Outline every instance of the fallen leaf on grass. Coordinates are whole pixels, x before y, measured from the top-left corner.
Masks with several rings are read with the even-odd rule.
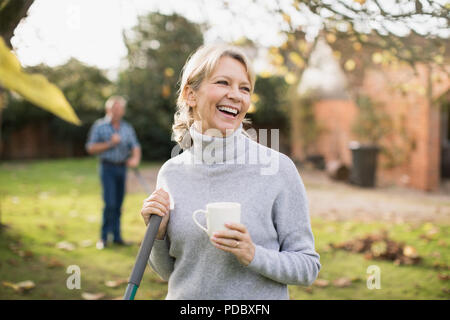
[[[111,280],[105,281],[105,285],[108,287],[113,288],[115,288],[123,284],[128,282],[127,279],[121,279],[117,280]]]
[[[446,274],[448,275],[444,274],[439,274],[438,272],[438,278],[443,281],[445,281],[450,280],[450,275]]]
[[[56,247],[59,249],[65,250],[68,251],[72,251],[76,248],[75,247],[72,243],[66,241],[62,241],[58,243],[57,243]]]
[[[444,262],[439,261],[435,261],[434,263],[433,261],[433,266],[435,269],[439,269],[450,270],[450,266],[448,265]]]
[[[97,300],[101,299],[106,296],[105,295],[104,293],[93,293],[83,292],[81,295],[83,299],[88,300]]]
[[[27,281],[24,281],[16,283],[15,284],[7,281],[2,282],[3,286],[12,288],[14,291],[18,292],[22,292],[30,290],[35,287],[35,283],[34,282],[30,280],[25,280]]]
[[[47,267],[49,268],[64,267],[64,263],[63,263],[60,261],[54,258],[50,258],[47,263]]]
[[[23,258],[28,259],[33,258],[34,255],[32,251],[28,250],[22,251],[24,250],[19,250],[18,255]]]
[[[329,285],[329,281],[324,279],[316,279],[314,283],[313,284],[318,287],[327,287]]]
[[[10,265],[15,266],[19,265],[18,264],[17,260],[13,259],[8,259],[7,261]]]
[[[340,288],[347,287],[349,287],[350,286],[352,282],[351,279],[345,277],[341,277],[343,278],[340,278],[333,280],[333,285]]]
[[[93,241],[89,239],[85,239],[87,240],[83,240],[80,242],[80,246],[85,248],[88,247],[92,246],[93,245]]]
[[[313,292],[313,288],[311,287],[306,287],[308,288],[304,288],[304,291],[310,294],[314,293]]]
[[[431,253],[428,255],[435,258],[440,258],[441,256],[440,252],[436,251]]]
[[[443,239],[439,240],[438,240],[437,244],[442,247],[446,247],[447,245],[446,241]]]
[[[335,249],[341,249],[355,253],[363,253],[365,259],[378,259],[394,261],[394,265],[407,264],[416,264],[420,262],[421,258],[414,247],[397,242],[389,238],[386,231],[383,231],[379,234],[371,234],[341,243],[337,244],[331,244],[329,245]]]
[[[411,246],[405,246],[403,249],[403,255],[410,258],[417,258],[418,256],[417,252],[415,248]]]

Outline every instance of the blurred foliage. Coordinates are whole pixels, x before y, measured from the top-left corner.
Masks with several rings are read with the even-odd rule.
[[[369,67],[380,68],[396,68],[407,65],[414,68],[419,64],[431,65],[445,72],[445,67],[450,63],[450,42],[444,37],[448,32],[448,26],[450,5],[442,2],[427,0],[408,0],[385,3],[378,0],[347,0],[325,1],[313,0],[309,1],[297,0],[286,3],[276,0],[272,6],[264,6],[261,0],[255,0],[254,5],[263,6],[279,23],[286,40],[279,46],[269,47],[270,59],[275,68],[275,73],[284,76],[287,84],[296,85],[300,82],[318,38],[323,38],[332,49],[335,57],[346,74],[349,81],[349,88],[357,90],[364,78],[364,70]],[[307,32],[310,27],[308,21],[313,21],[319,28],[317,36],[307,38]],[[227,5],[227,1],[223,1],[224,9],[232,11],[232,7]],[[236,19],[242,13],[233,12]]]
[[[282,77],[276,76],[266,77],[258,76],[256,79],[254,94],[252,96],[252,102],[255,107],[255,111],[247,114],[247,118],[251,119],[253,126],[260,128],[278,128],[283,133],[288,134],[289,130],[288,111],[288,106],[286,97],[288,86]]]
[[[317,154],[316,145],[317,140],[320,135],[325,129],[317,122],[314,110],[314,105],[315,99],[313,93],[307,93],[300,98],[295,100],[293,106],[296,109],[293,113],[294,120],[299,122],[298,131],[299,129],[298,135],[301,139],[303,147],[307,156]]]
[[[75,59],[71,59],[66,64],[52,68],[42,65],[26,68],[26,71],[30,73],[38,73],[43,75],[61,89],[75,110],[82,122],[81,126],[71,126],[59,118],[41,109],[35,108],[30,108],[33,104],[12,93],[8,93],[8,102],[3,112],[3,127],[2,129],[6,140],[11,132],[18,129],[31,122],[46,121],[50,122],[50,128],[55,137],[64,141],[82,142],[85,141],[89,128],[96,119],[104,115],[104,103],[108,96],[113,92],[114,86],[99,69],[85,65]]]
[[[152,13],[146,16],[139,17],[138,24],[130,30],[124,32],[124,41],[128,51],[128,55],[126,59],[126,68],[120,73],[118,83],[118,93],[126,96],[128,100],[127,117],[136,130],[143,152],[143,158],[148,160],[155,159],[166,159],[170,157],[170,152],[175,143],[170,139],[174,113],[176,109],[176,98],[179,76],[183,66],[190,54],[203,44],[203,37],[200,25],[193,23],[178,15],[165,15],[158,13]]]
[[[389,115],[382,109],[382,105],[373,101],[371,98],[365,95],[359,95],[356,100],[359,111],[358,115],[353,124],[352,129],[356,136],[364,143],[378,144],[381,139],[392,131],[392,121]]]

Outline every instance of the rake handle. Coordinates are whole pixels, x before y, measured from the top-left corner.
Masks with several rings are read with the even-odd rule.
[[[123,300],[134,300],[134,297],[142,279],[156,236],[162,219],[162,217],[157,215],[151,215],[150,218],[143,241],[142,242],[139,250],[137,256],[131,275],[129,279],[127,288]]]

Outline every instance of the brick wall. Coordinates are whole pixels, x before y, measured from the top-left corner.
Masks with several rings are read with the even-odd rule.
[[[411,67],[367,70],[360,92],[366,94],[375,102],[380,103],[386,113],[391,117],[393,133],[383,138],[379,143],[390,151],[390,155],[379,154],[378,160],[377,184],[381,186],[393,184],[406,186],[429,191],[438,189],[440,184],[441,141],[440,136],[440,109],[432,102],[449,90],[450,79],[442,72],[431,72],[424,66],[417,66],[416,73]],[[315,115],[317,123],[325,129],[318,138],[316,147],[317,151],[325,157],[326,161],[339,160],[350,166],[351,162],[351,153],[348,147],[349,142],[356,138],[351,129],[352,125],[358,113],[358,108],[352,101],[338,100],[321,100],[315,103]],[[299,123],[292,122],[292,155],[294,159],[304,160],[305,156],[298,130]]]

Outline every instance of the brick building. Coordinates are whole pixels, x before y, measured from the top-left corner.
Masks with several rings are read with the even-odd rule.
[[[371,67],[365,70],[363,78],[357,92],[370,98],[390,119],[390,132],[378,140],[382,150],[378,155],[377,186],[400,185],[427,191],[437,190],[443,181],[450,178],[450,92],[450,80],[447,73],[422,65],[417,65],[415,70],[407,65],[396,68]],[[316,123],[322,129],[315,142],[313,152],[323,156],[326,163],[336,159],[351,168],[352,158],[348,143],[358,139],[352,128],[360,111],[352,95],[356,90],[348,90],[346,77],[333,57],[331,50],[324,42],[319,42],[311,60],[310,66],[305,71],[298,89],[298,95],[314,91],[315,102],[313,108]],[[292,117],[291,149],[293,158],[302,161],[310,154],[305,151],[299,129],[300,123]]]

